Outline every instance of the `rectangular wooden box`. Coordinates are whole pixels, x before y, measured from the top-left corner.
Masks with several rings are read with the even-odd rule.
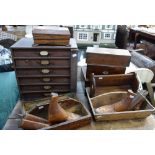
[[[107,65],[118,66],[124,67],[129,66],[130,61],[131,57],[131,56],[128,50],[120,49],[101,48],[92,47],[88,47],[86,51],[86,63],[89,64]]]
[[[11,47],[14,64],[14,68],[16,73],[16,76],[21,95],[21,99],[26,100],[31,100],[44,97],[47,97],[50,92],[64,93],[69,92],[74,92],[76,91],[77,71],[77,45],[74,39],[70,39],[70,46],[34,46],[34,42],[33,39],[27,38],[23,38],[17,42]]]
[[[59,103],[64,110],[66,111],[75,113],[81,115],[81,117],[77,119],[73,120],[66,121],[64,122],[49,126],[50,127],[42,128],[42,130],[67,130],[76,129],[80,127],[82,127],[86,125],[90,124],[91,120],[91,116],[90,113],[84,105],[84,104],[79,101],[76,100],[72,98],[65,97],[62,100],[60,96]],[[29,113],[43,118],[47,119],[48,113],[47,114],[49,104],[48,104],[50,100],[49,98],[43,98],[45,99],[35,100],[31,102],[23,102],[24,108],[24,112],[25,110]]]
[[[107,93],[100,95],[97,96],[92,98],[89,97],[89,92],[87,89],[87,93],[89,101],[92,111],[94,118],[97,121],[105,121],[118,120],[135,119],[141,119],[145,118],[150,115],[154,113],[155,111],[155,109],[146,98],[143,104],[143,105],[140,110],[130,111],[116,112],[102,113],[98,113],[94,110],[97,108],[105,105],[109,105],[117,102],[121,100],[124,95],[125,97],[127,93],[125,92],[115,92]]]
[[[69,45],[70,34],[69,29],[64,27],[43,26],[39,26],[35,28],[34,28],[32,32],[33,33],[34,41],[35,44],[40,44],[40,45],[42,44],[58,46],[64,46]]]

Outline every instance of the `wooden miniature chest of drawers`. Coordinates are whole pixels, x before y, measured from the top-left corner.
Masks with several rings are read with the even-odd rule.
[[[77,47],[76,43],[74,39],[70,39],[70,45],[68,46],[34,46],[34,44],[33,39],[27,38],[23,38],[20,40],[11,47],[16,75],[17,81],[19,86],[21,97],[24,100],[28,100],[40,98],[49,96],[51,92],[63,93],[70,92],[75,92],[76,90],[77,76]]]

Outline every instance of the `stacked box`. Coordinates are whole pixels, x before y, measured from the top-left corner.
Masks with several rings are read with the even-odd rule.
[[[91,73],[94,73],[96,75],[103,75],[120,74],[124,74],[127,66],[129,66],[131,58],[131,55],[128,50],[120,49],[104,48],[92,47],[88,47],[86,51],[86,59],[87,67],[86,69],[82,68],[82,72],[84,72],[85,76],[86,86],[90,85],[89,84],[90,77]]]

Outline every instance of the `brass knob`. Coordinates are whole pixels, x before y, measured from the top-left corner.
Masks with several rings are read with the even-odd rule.
[[[51,62],[48,60],[41,60],[41,64],[43,65],[47,65]]]
[[[48,55],[48,51],[41,51],[40,54],[42,56],[47,56]]]
[[[108,75],[110,73],[107,71],[103,71],[103,73],[102,71],[103,75]]]
[[[43,88],[47,90],[51,89],[51,86],[44,86]]]
[[[52,80],[49,78],[43,78],[44,83],[45,82],[48,82]]]
[[[47,74],[51,71],[48,69],[43,69],[40,71],[44,74]]]

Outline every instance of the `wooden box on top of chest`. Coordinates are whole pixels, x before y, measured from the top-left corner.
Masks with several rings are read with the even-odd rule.
[[[68,46],[34,46],[34,44],[33,39],[27,38],[23,38],[20,40],[11,47],[16,75],[17,80],[20,91],[21,97],[24,100],[28,100],[40,98],[49,96],[51,92],[63,93],[68,92],[74,92],[76,91],[77,71],[77,45],[74,39],[70,39],[70,45]]]

